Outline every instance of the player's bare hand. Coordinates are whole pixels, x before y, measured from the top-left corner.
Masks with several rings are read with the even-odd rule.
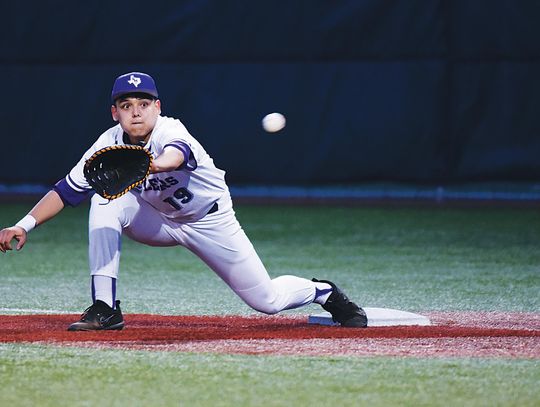
[[[3,254],[7,251],[12,249],[11,241],[14,239],[18,242],[16,246],[16,250],[20,250],[26,242],[27,238],[27,232],[22,228],[18,226],[14,226],[0,230],[0,250]]]

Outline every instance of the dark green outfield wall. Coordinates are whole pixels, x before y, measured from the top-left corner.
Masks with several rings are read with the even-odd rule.
[[[535,1],[471,0],[420,0],[276,1],[192,1],[117,2],[99,1],[1,2],[0,71],[2,98],[0,117],[3,132],[0,184],[55,182],[65,174],[97,136],[111,125],[109,95],[115,76],[133,70],[145,71],[156,77],[165,115],[178,116],[205,146],[232,183],[315,184],[385,180],[419,182],[444,182],[478,180],[540,180],[540,79],[540,3]],[[261,117],[274,110],[286,114],[289,123],[283,132],[271,135],[260,129]]]

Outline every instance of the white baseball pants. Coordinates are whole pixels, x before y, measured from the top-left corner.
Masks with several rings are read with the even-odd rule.
[[[114,200],[108,201],[96,194],[92,197],[89,219],[89,262],[91,275],[100,275],[118,278],[122,233],[133,240],[151,246],[182,246],[190,250],[200,258],[247,304],[255,310],[268,314],[274,314],[283,310],[299,307],[313,302],[315,295],[315,284],[308,279],[287,275],[271,279],[251,243],[236,219],[230,196],[227,194],[218,200],[218,210],[193,223],[177,223],[169,219],[145,201],[134,191]]]

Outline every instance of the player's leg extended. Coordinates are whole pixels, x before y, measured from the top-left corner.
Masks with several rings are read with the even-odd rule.
[[[299,307],[314,302],[316,291],[316,284],[310,280],[290,275],[278,277],[272,280],[252,245],[237,221],[233,211],[230,199],[221,199],[219,203],[219,210],[215,213],[208,215],[200,221],[181,227],[187,239],[185,246],[197,255],[230,286],[232,290],[250,306],[255,309],[264,313],[273,314],[283,310]]]

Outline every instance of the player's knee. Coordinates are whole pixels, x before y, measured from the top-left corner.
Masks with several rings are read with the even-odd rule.
[[[279,312],[283,309],[280,305],[280,297],[279,292],[277,292],[272,282],[265,280],[262,283],[247,290],[237,290],[235,291],[243,301],[253,309],[259,312],[271,315]]]
[[[276,304],[266,302],[265,303],[249,304],[252,308],[259,312],[270,315],[273,315],[278,313],[282,310],[275,305]]]
[[[270,315],[276,314],[283,309],[278,306],[275,296],[273,299],[268,295],[262,295],[256,298],[244,299],[244,300],[250,307],[259,312],[264,313]]]
[[[91,229],[117,224],[118,222],[123,223],[127,212],[130,208],[126,205],[124,203],[123,197],[110,201],[103,198],[96,193],[91,200],[91,206],[89,216],[89,221]]]

